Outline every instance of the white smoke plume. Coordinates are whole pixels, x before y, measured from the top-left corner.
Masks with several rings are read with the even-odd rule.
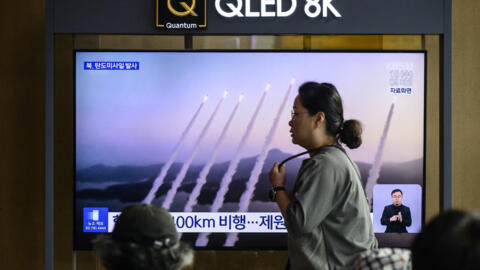
[[[373,188],[376,184],[379,177],[380,168],[382,163],[383,150],[385,145],[390,125],[394,110],[395,98],[390,107],[387,119],[379,145],[371,168],[369,171],[369,175],[367,179],[366,187],[365,189],[367,198],[369,202],[371,208],[373,204]]]
[[[195,204],[197,204],[197,200],[203,186],[206,182],[207,176],[210,170],[213,165],[221,145],[239,106],[243,99],[243,93],[239,98],[223,129],[221,134],[217,141],[216,145],[215,145],[213,153],[208,161],[202,169],[199,176],[195,182],[196,184],[189,197],[187,204],[185,205],[184,212],[191,212]]]
[[[168,210],[172,203],[177,191],[187,172],[187,171],[199,149],[200,145],[216,115],[224,100],[227,95],[228,91],[225,91],[222,96],[214,111],[211,115],[209,119],[200,134],[195,144],[194,150],[192,152],[188,160],[183,164],[181,169],[177,176],[173,182],[171,187],[167,194],[165,199],[162,204],[162,207]]]
[[[262,96],[248,124],[245,132],[237,148],[237,150],[229,165],[226,172],[222,178],[220,183],[220,187],[212,205],[210,208],[210,212],[216,212],[222,207],[225,197],[234,174],[235,174],[240,160],[240,156],[243,149],[250,135],[254,125],[259,112],[262,106],[268,92],[270,88],[270,84],[267,84]],[[196,242],[196,246],[206,246],[208,243],[208,237],[209,233],[200,233]]]
[[[277,115],[271,128],[267,136],[261,152],[253,169],[247,184],[245,192],[242,195],[240,199],[240,206],[238,212],[247,212],[250,203],[253,196],[254,191],[263,167],[266,158],[272,142],[279,122],[292,88],[295,80],[293,78],[289,85],[288,89],[280,106]],[[238,239],[238,233],[229,233],[224,246],[233,246]]]
[[[199,107],[183,132],[179,140],[174,148],[173,152],[167,162],[163,165],[159,174],[154,181],[151,189],[147,195],[142,202],[145,203],[150,204],[153,200],[157,191],[162,184],[167,173],[181,149],[181,148],[186,137],[194,123],[201,110],[208,99],[208,96],[205,96],[202,101]]]

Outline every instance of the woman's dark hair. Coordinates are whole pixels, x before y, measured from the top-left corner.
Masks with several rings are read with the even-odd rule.
[[[476,212],[468,212],[456,210],[451,210],[438,216],[431,221],[416,238],[412,246],[412,263],[413,269],[434,269],[445,270],[450,269],[469,270],[480,269],[480,213]]]
[[[345,144],[351,149],[358,148],[362,142],[361,136],[362,132],[362,124],[357,120],[352,119],[345,121],[343,117],[343,109],[342,100],[336,88],[333,84],[328,83],[306,82],[299,87],[299,98],[302,105],[309,111],[310,115],[314,115],[319,112],[324,112],[327,124],[326,128],[328,133],[333,136],[338,136],[341,142]]]

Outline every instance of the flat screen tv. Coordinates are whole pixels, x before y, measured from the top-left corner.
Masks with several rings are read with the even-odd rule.
[[[269,200],[268,172],[274,163],[305,150],[291,143],[288,123],[294,99],[301,84],[308,81],[327,82],[335,85],[343,99],[345,119],[357,119],[363,123],[363,143],[359,149],[347,150],[360,169],[366,195],[370,202],[374,229],[381,246],[405,246],[422,227],[424,207],[424,163],[425,51],[75,51],[75,174],[74,249],[91,249],[91,240],[98,234],[111,232],[121,210],[128,205],[146,203],[162,206],[171,212],[182,239],[199,249],[286,249],[286,229],[277,205]],[[411,223],[407,228],[408,233],[385,233],[386,227],[381,221],[384,208],[392,203],[393,197],[391,192],[396,189],[402,190],[403,202],[411,210]],[[287,189],[291,188],[302,160],[308,157],[302,156],[287,163]]]

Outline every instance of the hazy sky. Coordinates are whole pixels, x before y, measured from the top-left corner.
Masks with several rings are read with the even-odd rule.
[[[227,161],[233,156],[264,90],[266,84],[271,82],[271,88],[261,109],[242,156],[253,156],[259,153],[276,116],[292,77],[297,79],[288,98],[287,106],[281,114],[281,118],[272,147],[292,154],[304,150],[291,143],[288,124],[291,108],[299,86],[306,81],[331,82],[337,87],[343,99],[345,119],[356,118],[364,124],[363,145],[358,149],[350,152],[355,161],[372,162],[378,145],[393,98],[390,92],[391,69],[406,69],[412,71],[412,94],[398,95],[384,153],[384,160],[398,162],[421,158],[423,154],[424,100],[424,55],[420,53],[249,53],[203,52],[130,52],[126,53],[106,52],[78,52],[76,67],[76,144],[77,166],[81,168],[101,163],[107,165],[143,165],[166,162],[186,126],[201,103],[205,94],[209,97],[191,130],[177,159],[184,162],[192,150],[195,142],[225,90],[230,91],[212,124],[193,163],[203,163],[208,159],[229,116],[241,93],[245,95],[218,155],[217,161]],[[136,61],[140,63],[140,70],[122,71],[95,71],[83,69],[84,61]]]

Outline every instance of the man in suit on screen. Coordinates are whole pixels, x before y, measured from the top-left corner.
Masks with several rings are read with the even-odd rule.
[[[409,207],[402,205],[402,200],[403,194],[400,189],[394,189],[391,193],[392,201],[392,205],[385,206],[381,219],[381,224],[387,226],[385,233],[409,233],[405,228],[410,226],[412,221]]]

